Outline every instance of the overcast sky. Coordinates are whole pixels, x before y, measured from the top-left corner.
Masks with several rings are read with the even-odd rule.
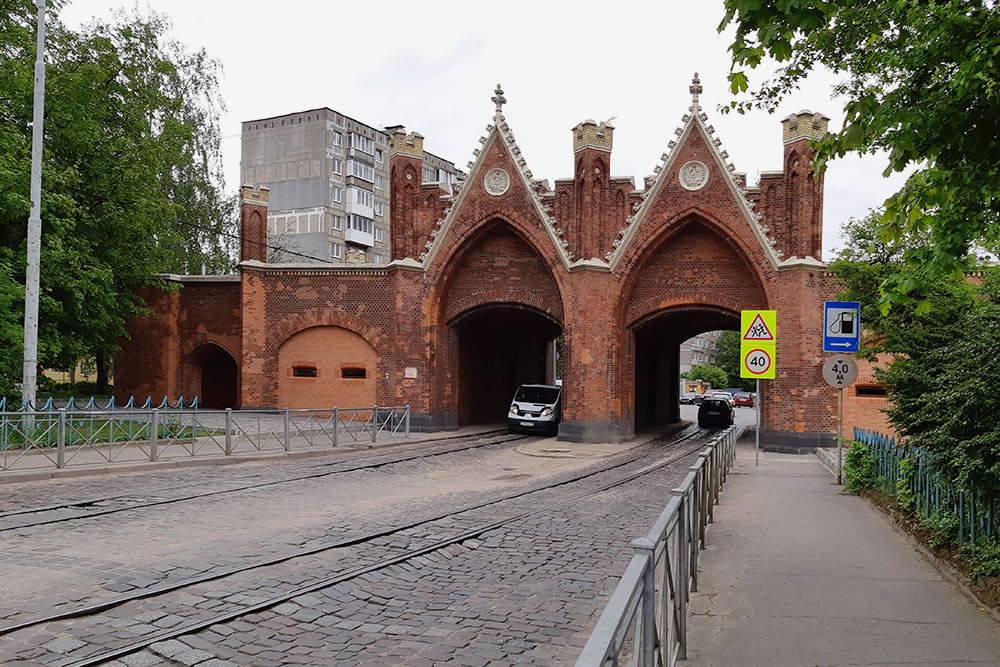
[[[203,48],[222,64],[221,93],[227,107],[222,119],[222,144],[227,190],[234,191],[239,184],[240,122],[327,106],[376,127],[400,123],[425,136],[425,149],[452,161],[464,171],[495,109],[490,99],[499,81],[508,101],[503,111],[534,177],[551,180],[572,176],[571,128],[584,119],[615,120],[612,175],[634,176],[637,184],[654,169],[691,101],[688,86],[696,70],[704,86],[701,102],[738,171],[745,171],[752,185],[760,171],[778,170],[782,167],[781,118],[805,108],[831,116],[831,130],[842,126],[842,101],[829,97],[833,77],[816,75],[773,114],[722,115],[715,107],[730,100],[726,85],[728,36],[715,32],[723,14],[722,0],[613,3],[534,1],[424,3],[385,1],[375,3],[304,0],[273,2],[213,0],[70,0],[61,17],[72,27],[96,17],[107,18],[118,9],[166,14],[174,24],[172,34],[191,50]],[[841,159],[831,164],[826,175],[824,259],[830,259],[841,223],[876,206],[902,184],[902,178],[882,179],[885,156]]]

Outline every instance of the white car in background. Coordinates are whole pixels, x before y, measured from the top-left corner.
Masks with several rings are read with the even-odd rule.
[[[728,392],[720,391],[718,392],[713,392],[709,398],[715,398],[725,400],[728,402],[731,407],[735,407],[734,395]]]

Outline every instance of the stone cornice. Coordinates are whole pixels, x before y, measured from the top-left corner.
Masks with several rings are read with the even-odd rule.
[[[221,283],[240,282],[242,276],[236,275],[201,275],[197,274],[193,275],[171,274],[157,274],[158,278],[171,282],[190,283]]]

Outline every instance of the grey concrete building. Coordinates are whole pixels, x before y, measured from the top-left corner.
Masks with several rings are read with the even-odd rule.
[[[710,331],[691,338],[683,342],[679,348],[679,373],[684,373],[690,370],[695,365],[716,364],[717,344],[721,331]],[[689,390],[691,382],[681,379],[680,384],[681,394]]]
[[[389,261],[388,137],[393,128],[378,129],[328,108],[323,108],[242,122],[241,183],[269,187],[268,232],[268,260],[278,262],[364,262],[377,264]],[[423,182],[455,183],[460,173],[451,161],[424,153]]]

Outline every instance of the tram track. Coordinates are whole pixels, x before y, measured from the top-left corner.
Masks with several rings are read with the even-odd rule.
[[[325,463],[310,467],[315,468],[337,467],[336,469],[270,480],[234,487],[170,498],[165,498],[84,512],[70,516],[59,516],[9,525],[0,525],[0,533],[9,531],[90,518],[127,511],[137,510],[284,484],[316,479],[333,475],[364,470],[373,470],[396,464],[467,451],[484,447],[522,441],[532,437],[527,435],[507,435],[505,429],[448,440],[461,441],[457,447],[453,441],[444,447],[422,447],[417,450],[410,448],[401,457],[382,452],[373,457]],[[0,521],[9,517],[48,513],[89,507],[118,500],[133,499],[141,495],[150,496],[183,488],[220,483],[217,479],[206,482],[195,482],[143,491],[143,493],[125,493],[53,504],[43,506],[22,508],[0,512]],[[257,473],[242,478],[258,478]],[[385,460],[370,461],[369,458],[380,458]],[[470,440],[474,444],[464,444]]]
[[[279,605],[295,597],[359,577],[476,537],[484,533],[537,514],[553,510],[586,497],[627,483],[670,465],[703,449],[707,441],[700,439],[694,447],[689,445],[679,452],[675,450],[703,433],[700,429],[688,429],[667,442],[662,438],[637,448],[630,456],[616,458],[614,462],[567,475],[555,482],[539,485],[500,497],[376,531],[327,543],[160,587],[155,587],[99,603],[17,623],[0,628],[0,636],[52,623],[91,618],[134,601],[152,598],[206,583],[345,547],[362,546],[375,540],[400,535],[413,529],[534,494],[576,483],[623,468],[650,456],[664,454],[664,444],[672,449],[668,457],[570,496],[518,511],[504,518],[478,523],[446,537],[392,554],[280,592],[264,600],[148,635],[136,641],[72,663],[80,667],[102,663],[140,651],[154,643],[178,637]]]

